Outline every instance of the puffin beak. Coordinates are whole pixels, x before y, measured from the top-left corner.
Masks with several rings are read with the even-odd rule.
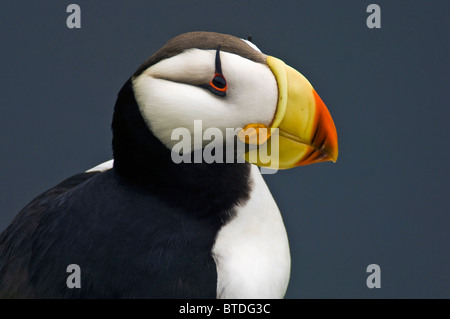
[[[336,162],[338,155],[338,149],[337,134],[334,122],[327,108],[308,80],[300,73],[277,58],[268,56],[266,62],[276,78],[278,89],[278,101],[277,108],[268,133],[263,135],[261,128],[266,126],[262,124],[249,124],[238,135],[244,143],[259,145],[256,149],[251,150],[245,154],[245,159],[251,163],[262,166],[279,169],[286,169],[298,166],[327,161]],[[262,152],[261,148],[268,148]]]

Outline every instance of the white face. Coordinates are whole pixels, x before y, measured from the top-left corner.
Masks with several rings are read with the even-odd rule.
[[[213,79],[215,72],[215,64],[216,50],[191,49],[172,57],[161,61],[151,66],[141,74],[132,80],[135,97],[144,119],[156,137],[170,149],[177,141],[171,140],[172,130],[181,127],[186,128],[194,134],[194,120],[202,120],[203,130],[210,128],[219,128],[225,137],[225,128],[242,128],[251,123],[260,123],[270,126],[275,113],[278,99],[278,90],[276,80],[272,72],[267,65],[251,61],[238,55],[226,52],[220,52],[222,71],[228,86],[226,96],[221,97],[197,85],[208,84]]]

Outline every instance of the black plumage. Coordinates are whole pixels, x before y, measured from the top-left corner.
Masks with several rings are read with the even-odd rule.
[[[83,173],[70,178],[38,197],[23,209],[8,228],[0,236],[0,297],[93,298],[215,298],[217,279],[216,266],[211,253],[217,233],[221,227],[233,217],[233,206],[247,201],[251,188],[249,180],[250,167],[248,163],[236,164],[189,164],[185,163],[175,164],[170,160],[170,150],[161,143],[147,127],[137,106],[130,79],[120,91],[115,108],[112,127],[113,133],[114,168],[105,172]],[[69,264],[78,264],[81,269],[81,289],[69,289],[66,284],[67,275],[66,269]]]

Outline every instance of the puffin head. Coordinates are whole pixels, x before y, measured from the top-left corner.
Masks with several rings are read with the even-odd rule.
[[[336,161],[338,153],[336,128],[328,110],[312,86],[304,76],[279,59],[264,54],[251,42],[229,35],[210,32],[193,32],[180,35],[170,40],[142,64],[127,83],[128,90],[132,90],[134,100],[145,124],[154,136],[170,151],[178,141],[172,138],[172,132],[178,128],[184,128],[195,134],[195,121],[202,120],[202,129],[213,128],[219,129],[225,138],[227,128],[242,128],[237,134],[244,143],[257,145],[257,147],[270,146],[276,138],[278,152],[277,161],[271,161],[270,166],[282,169],[324,161]],[[255,150],[245,153],[246,160],[260,166],[265,166],[266,161],[250,155]]]

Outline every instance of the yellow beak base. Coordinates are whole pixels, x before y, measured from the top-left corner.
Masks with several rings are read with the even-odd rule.
[[[270,127],[267,143],[260,145],[258,149],[248,152],[245,156],[248,162],[261,166],[279,169],[286,169],[298,166],[327,161],[336,161],[338,154],[337,132],[332,118],[327,108],[308,80],[300,73],[277,58],[267,56],[267,63],[276,78],[278,87],[278,101],[276,113]],[[248,127],[259,128],[262,124],[249,124]],[[261,148],[267,148],[267,150],[261,152]],[[252,142],[247,140],[246,143]]]

